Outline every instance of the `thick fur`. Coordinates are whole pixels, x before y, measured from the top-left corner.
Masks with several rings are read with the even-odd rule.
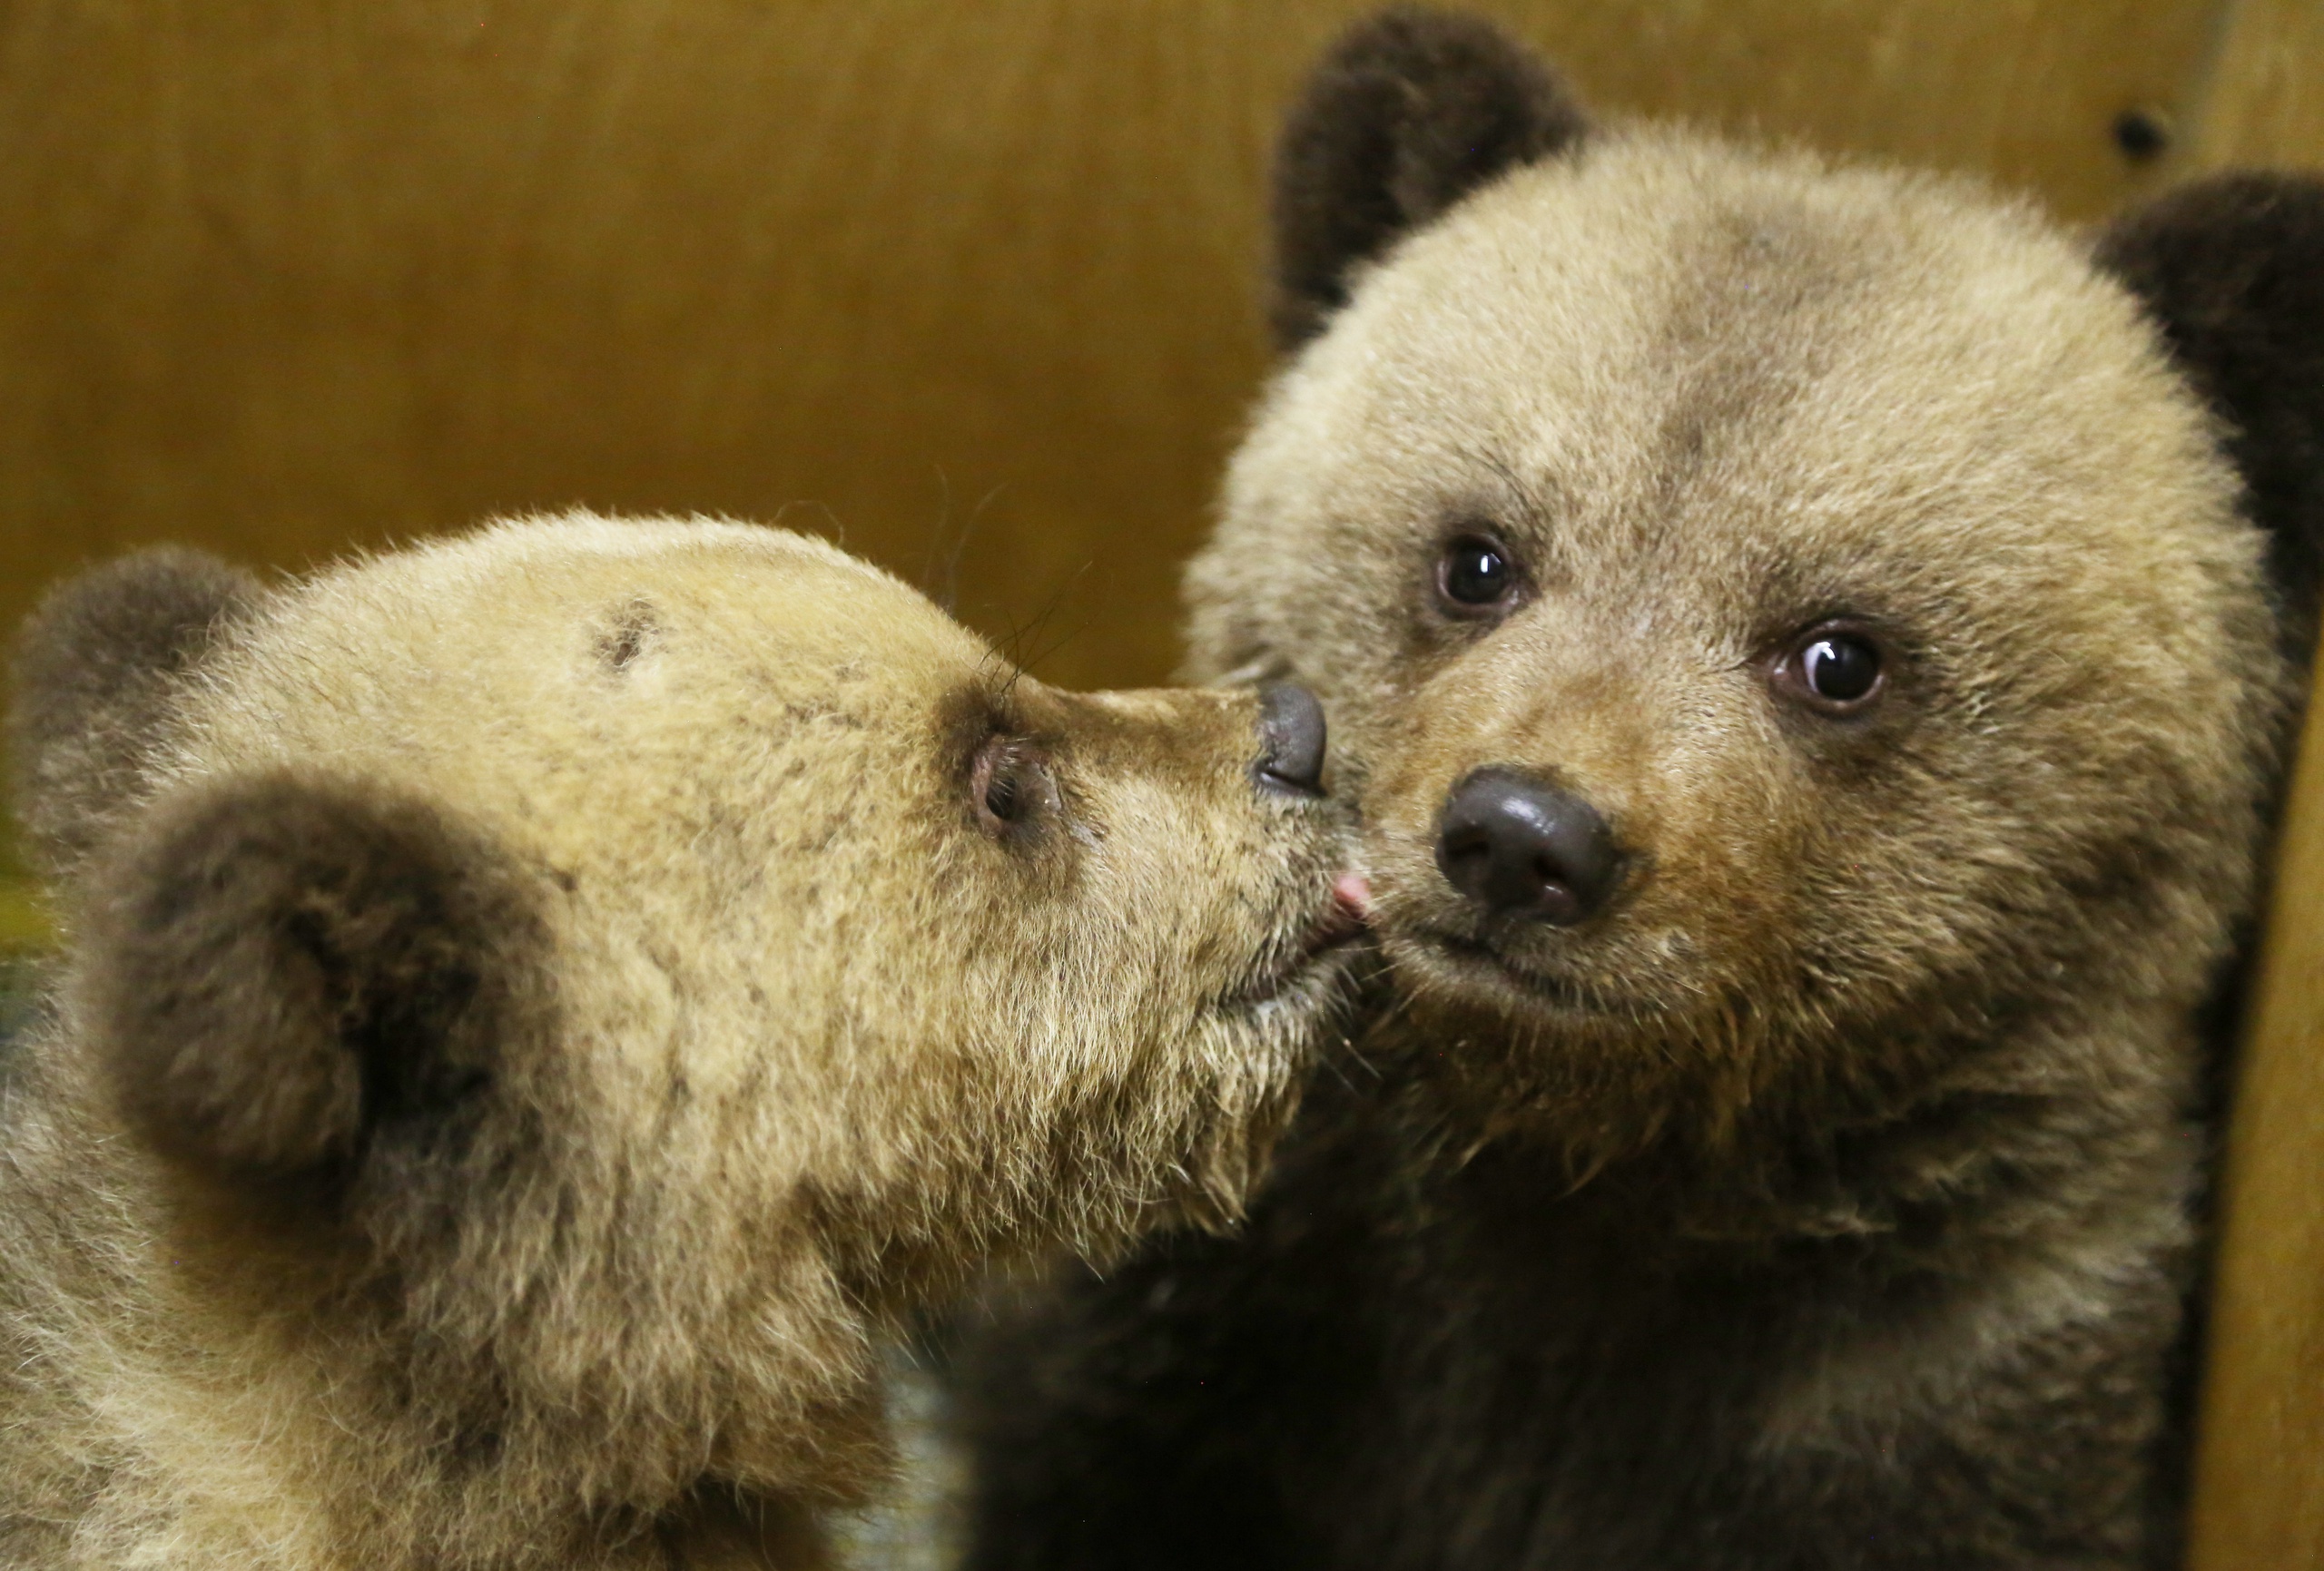
[[[526,885],[494,846],[419,800],[336,783],[313,784],[287,771],[179,794],[155,810],[94,900],[88,992],[103,1010],[94,1030],[114,1048],[107,1061],[118,1106],[154,1148],[239,1179],[379,1176],[387,1142],[400,1133],[439,1142],[445,1123],[489,1079],[507,1043],[539,1026],[553,984],[550,946]]]
[[[122,559],[62,584],[41,602],[18,640],[8,736],[16,815],[45,871],[67,871],[99,831],[109,808],[128,799],[143,759],[159,744],[169,716],[173,687],[260,590],[255,576],[212,557],[182,549],[161,548]]]
[[[2272,577],[2281,591],[2285,640],[2295,657],[2306,660],[2313,644],[2319,575],[2324,572],[2324,185],[2311,179],[2245,172],[2217,178],[2178,191],[2115,224],[2100,239],[2098,260],[2145,300],[2177,358],[2222,419],[2226,444],[2247,484],[2247,512],[2270,536]]]
[[[1639,1571],[2140,1566],[2174,1557],[2171,1384],[2207,1141],[2197,1091],[2213,999],[2245,921],[2294,694],[2319,395],[2314,187],[2246,182],[2180,196],[2090,246],[1972,184],[1620,127],[1492,180],[1357,270],[1348,303],[1281,369],[1232,468],[1217,535],[1188,573],[1195,673],[1287,672],[1323,692],[1359,800],[1390,987],[1345,1080],[1318,1093],[1240,1241],[1171,1239],[1123,1270],[1034,1298],[979,1356],[977,1571],[1161,1566]],[[1437,818],[1454,784],[1482,766],[1519,767],[1593,803],[1627,859],[1608,908],[1571,928],[1494,921],[1461,898],[1433,860]],[[1877,630],[1889,686],[1868,712],[1833,719],[1785,696],[1785,652],[1833,617]],[[1492,614],[1457,614],[1434,577],[1448,542],[1485,533],[1516,563],[1520,592]],[[1411,48],[1403,15],[1342,49]]]
[[[1104,1252],[1166,1217],[1233,1215],[1287,1111],[1344,963],[1327,948],[1342,836],[1328,801],[1259,784],[1260,704],[1246,693],[1061,694],[1019,675],[909,588],[813,541],[744,525],[568,517],[510,525],[215,604],[223,570],[182,555],[143,559],[65,591],[29,636],[30,797],[62,843],[87,847],[62,893],[74,938],[52,1018],[25,1046],[0,1110],[0,1566],[341,1568],[791,1566],[816,1564],[818,1510],[861,1497],[885,1467],[873,1342],[989,1262],[1056,1244]]]
[[[1398,7],[1345,35],[1315,72],[1282,136],[1274,173],[1273,216],[1277,242],[1273,322],[1279,346],[1292,349],[1315,336],[1347,300],[1352,275],[1408,231],[1438,216],[1463,196],[1514,164],[1545,156],[1579,142],[1585,122],[1564,85],[1497,29],[1478,20]]]

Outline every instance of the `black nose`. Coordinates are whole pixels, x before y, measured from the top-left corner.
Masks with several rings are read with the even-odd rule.
[[[1585,800],[1514,769],[1490,766],[1472,772],[1450,792],[1441,817],[1436,861],[1446,878],[1462,894],[1495,916],[1561,926],[1581,922],[1600,908],[1617,879],[1620,859],[1607,824]]]
[[[1255,775],[1262,788],[1286,794],[1320,795],[1326,741],[1325,718],[1320,703],[1307,689],[1289,682],[1271,682],[1261,687],[1259,729],[1263,750]]]

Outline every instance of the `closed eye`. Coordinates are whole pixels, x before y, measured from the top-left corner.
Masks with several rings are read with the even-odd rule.
[[[981,829],[997,839],[1021,836],[1056,810],[1059,799],[1050,762],[1041,751],[1024,739],[996,734],[981,744],[970,772],[969,786],[973,811]]]

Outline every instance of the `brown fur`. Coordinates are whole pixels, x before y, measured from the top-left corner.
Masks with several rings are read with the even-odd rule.
[[[2312,529],[2306,449],[2320,409],[2313,188],[2248,185],[2183,198],[2091,247],[1973,184],[1618,126],[1560,157],[1512,165],[1358,270],[1347,304],[1279,373],[1231,470],[1217,535],[1188,572],[1196,675],[1290,673],[1324,693],[1365,818],[1365,856],[1393,983],[1346,1085],[1315,1101],[1241,1243],[1177,1239],[1039,1308],[984,1368],[979,1571],[1166,1566],[1661,1571],[2135,1566],[2172,1557],[2170,1390],[2206,1141],[2196,1088],[2213,1000],[2250,907],[2264,817],[2292,706],[2302,584],[2268,578],[2271,531]],[[1593,805],[1623,858],[1605,908],[1566,927],[1502,919],[1461,895],[1437,865],[1440,816],[1457,784],[1485,767],[1546,781]],[[1886,650],[1884,696],[1846,718],[1797,702],[1779,678],[1802,633],[1835,617],[1875,631]],[[1449,542],[1486,534],[1515,565],[1515,592],[1488,612],[1443,601],[1435,572]],[[1406,46],[1407,15],[1343,47]]]
[[[58,585],[35,610],[17,644],[15,685],[19,698],[8,715],[8,750],[16,775],[12,806],[47,871],[64,871],[84,852],[111,805],[127,799],[143,759],[161,741],[175,683],[259,591],[253,575],[199,553],[165,547],[130,556]]]
[[[440,1140],[442,1121],[492,1074],[496,1058],[523,1035],[551,1038],[552,948],[526,884],[498,849],[423,801],[281,771],[185,792],[158,807],[94,892],[87,991],[101,1011],[93,1034],[113,1049],[106,1064],[118,1105],[153,1148],[236,1179],[305,1179],[359,1172],[392,1184],[402,1175],[378,1173],[388,1126],[418,1124]]]
[[[0,1134],[0,1566],[626,1568],[813,1565],[820,1509],[860,1498],[886,1468],[872,1344],[974,1270],[1047,1244],[1105,1252],[1164,1217],[1232,1215],[1291,1104],[1297,1068],[1332,1005],[1338,830],[1328,801],[1254,780],[1280,758],[1248,694],[1062,694],[1019,675],[908,588],[813,541],[740,525],[566,517],[350,565],[249,600],[197,650],[140,605],[202,604],[222,570],[179,555],[107,571],[31,631],[30,692],[33,800],[85,856],[63,894],[74,934],[52,1022],[24,1048]],[[113,705],[143,661],[166,672],[164,699]],[[87,662],[123,672],[66,724]]]
[[[2249,515],[2270,535],[2273,582],[2281,586],[2287,652],[2305,661],[2315,640],[2313,611],[2324,563],[2324,181],[2255,172],[2221,177],[2184,188],[2112,225],[2100,239],[2098,260],[2146,302],[2173,354],[2225,424],[2226,444],[2246,481]]]
[[[1347,299],[1352,273],[1384,251],[1398,236],[1434,218],[1511,165],[1541,158],[1579,143],[1585,123],[1565,86],[1496,28],[1474,19],[1399,6],[1344,37],[1312,74],[1280,140],[1273,182],[1276,289],[1271,317],[1279,348],[1294,349],[1316,335]]]

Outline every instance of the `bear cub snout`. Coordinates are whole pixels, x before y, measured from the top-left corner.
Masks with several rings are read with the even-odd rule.
[[[1618,879],[1623,858],[1608,825],[1588,801],[1516,768],[1487,765],[1466,775],[1450,792],[1439,820],[1435,861],[1448,882],[1482,910],[1498,918],[1568,926],[1586,920],[1602,907]]]

